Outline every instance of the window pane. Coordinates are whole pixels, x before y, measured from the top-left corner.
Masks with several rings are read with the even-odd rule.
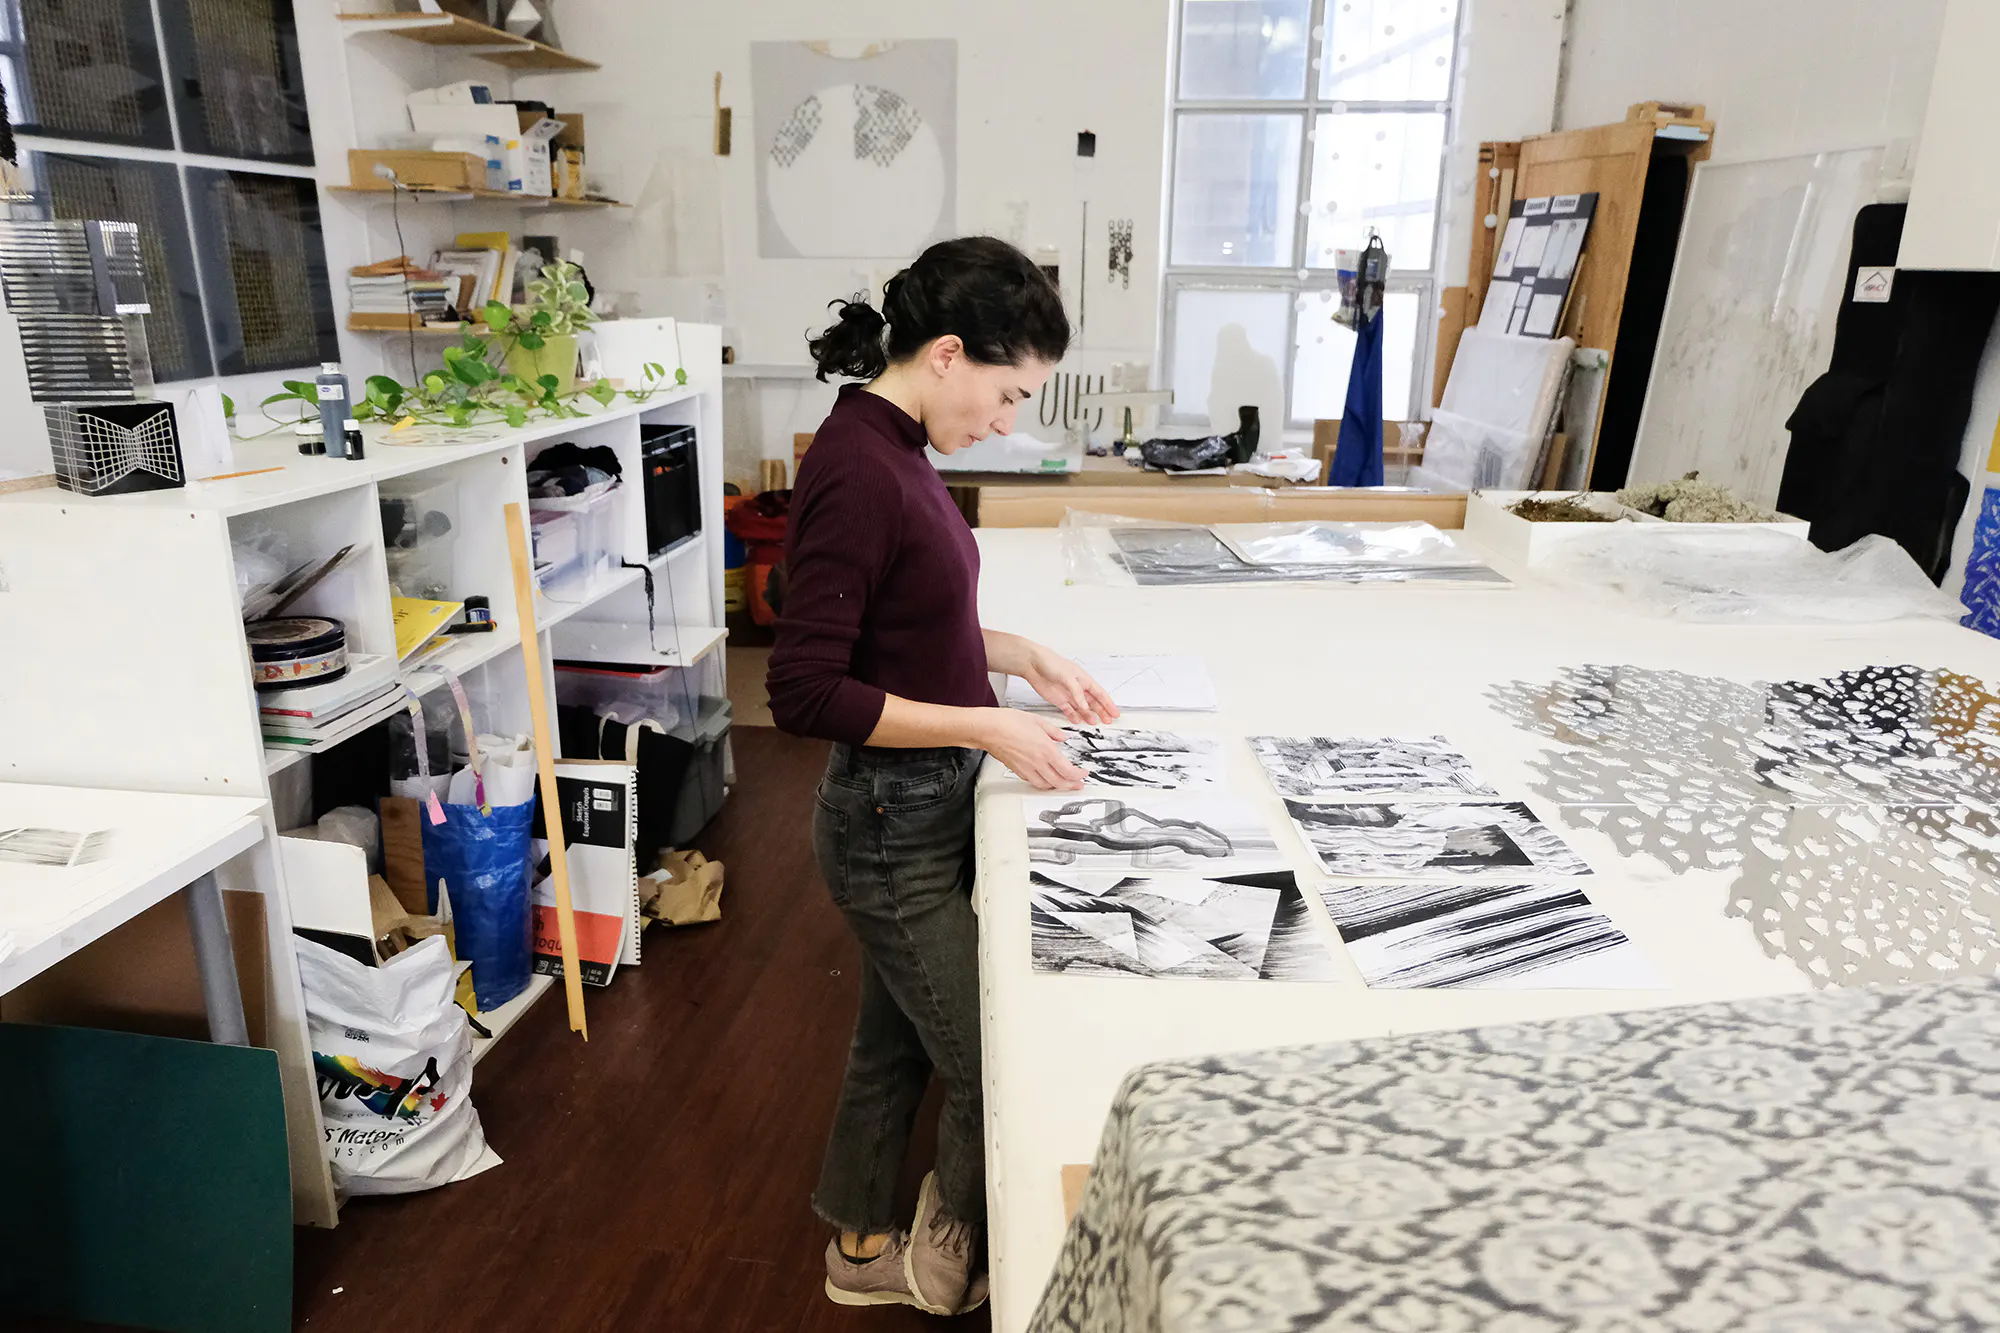
[[[222,156],[310,165],[313,160],[291,0],[161,0],[161,18],[175,79],[178,119],[184,149]]]
[[[1337,249],[1364,246],[1371,227],[1381,235],[1395,269],[1429,270],[1432,262],[1432,242],[1443,151],[1445,116],[1440,113],[1350,113],[1324,113],[1317,117],[1307,231],[1307,265],[1330,269]]]
[[[1180,289],[1175,294],[1173,317],[1174,342],[1171,386],[1176,397],[1172,410],[1175,417],[1207,418],[1213,430],[1226,431],[1237,428],[1239,405],[1258,405],[1261,429],[1267,434],[1281,428],[1284,397],[1282,374],[1291,292],[1280,291]]]
[[[1442,101],[1449,98],[1458,0],[1329,0],[1326,9],[1327,39],[1321,70],[1321,96],[1356,101]]]
[[[1292,267],[1302,119],[1294,114],[1188,114],[1179,116],[1173,185],[1172,264]]]
[[[1183,0],[1179,96],[1183,98],[1301,98],[1305,96],[1310,0]]]
[[[190,168],[188,183],[201,249],[202,270],[209,303],[210,331],[222,375],[290,368],[339,357],[315,188],[309,179]]]
[[[1342,417],[1356,338],[1355,332],[1332,320],[1339,303],[1336,293],[1322,290],[1303,294],[1298,315],[1297,344],[1294,355],[1292,415],[1297,420],[1333,419]],[[1392,291],[1385,294],[1383,313],[1383,407],[1386,420],[1405,420],[1410,412],[1412,379],[1416,373],[1422,298],[1418,292]]]
[[[42,154],[33,159],[38,192],[47,198],[52,218],[126,221],[137,225],[151,313],[145,318],[146,335],[155,380],[162,381],[209,375],[210,358],[189,244],[189,225],[174,167],[161,163]]]
[[[21,0],[20,14],[25,41],[27,88],[9,87],[10,108],[18,132],[168,148],[173,145],[149,0]]]

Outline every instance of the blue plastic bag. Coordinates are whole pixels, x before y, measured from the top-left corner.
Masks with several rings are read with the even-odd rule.
[[[470,962],[478,1009],[484,1014],[522,993],[528,983],[532,960],[532,931],[530,905],[530,835],[535,802],[531,800],[512,806],[493,806],[489,815],[473,805],[443,804],[445,822],[433,825],[427,815],[420,817],[428,899],[435,913],[438,880],[444,880],[453,913],[458,958]]]

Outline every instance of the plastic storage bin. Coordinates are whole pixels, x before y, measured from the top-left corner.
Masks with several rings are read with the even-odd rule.
[[[685,847],[720,810],[724,797],[726,774],[726,747],[732,723],[732,705],[727,698],[704,696],[700,699],[696,721],[669,729],[672,734],[693,744],[694,750],[669,826],[669,840],[675,847]]]
[[[699,689],[689,668],[601,663],[559,659],[555,664],[555,685],[559,704],[588,707],[593,713],[627,724],[650,718],[671,731],[687,722],[691,713],[698,712]]]
[[[589,582],[617,567],[619,547],[615,517],[618,482],[609,482],[572,496],[532,498],[529,509],[531,525],[537,529],[534,559],[538,581],[545,588],[555,583]]]
[[[419,482],[407,477],[381,484],[379,502],[385,553],[392,590],[398,595],[429,600],[453,600],[455,542],[457,534],[458,496],[456,483],[450,480]]]

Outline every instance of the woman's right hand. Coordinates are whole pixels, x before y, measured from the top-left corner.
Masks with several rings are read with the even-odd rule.
[[[1040,790],[1076,790],[1081,788],[1086,774],[1068,758],[1061,746],[1063,730],[1052,722],[1028,712],[1002,707],[990,707],[977,710],[981,714],[976,743],[1021,779]]]

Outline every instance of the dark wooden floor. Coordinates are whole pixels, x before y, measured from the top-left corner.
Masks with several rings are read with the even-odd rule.
[[[489,1140],[506,1164],[476,1178],[412,1197],[351,1200],[335,1231],[297,1230],[295,1328],[353,1328],[412,1321],[428,1329],[489,1333],[655,1329],[707,1333],[988,1328],[986,1311],[944,1323],[906,1307],[839,1308],[823,1296],[821,1253],[828,1235],[809,1208],[854,1013],[856,948],[819,879],[810,852],[812,793],[825,747],[753,726],[735,730],[739,785],[699,845],[728,868],[722,923],[646,934],[644,966],[587,995],[591,1041],[568,1032],[560,989],[550,992],[479,1067],[473,1093]],[[927,1106],[904,1185],[908,1199],[929,1160],[936,1106]]]

